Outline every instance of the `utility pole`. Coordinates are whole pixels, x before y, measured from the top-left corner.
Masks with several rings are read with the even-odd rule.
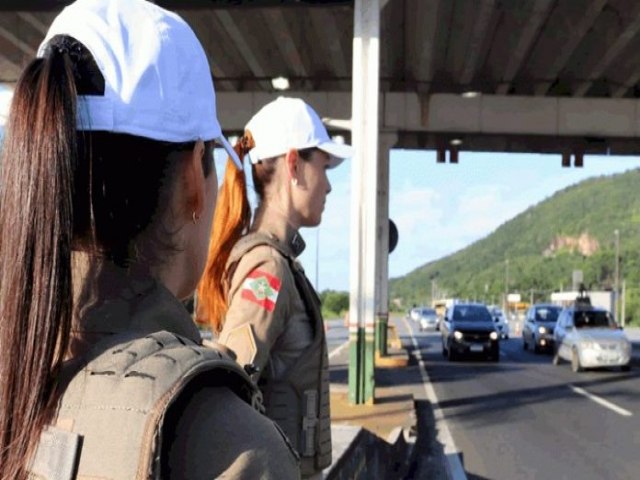
[[[432,307],[436,299],[435,296],[436,288],[436,284],[435,279],[432,279],[431,282],[431,299]]]
[[[320,292],[319,287],[319,242],[320,238],[319,236],[320,228],[316,226],[316,243],[315,274],[315,289],[318,293]]]
[[[622,283],[622,288],[621,309],[621,320],[619,324],[620,326],[625,327],[626,301],[626,282],[623,278]]]
[[[504,305],[504,311],[508,313],[508,304],[509,282],[509,260],[508,257],[505,261],[505,284]]]
[[[619,321],[618,317],[619,309],[619,230],[615,228],[614,232],[615,240],[615,271],[614,302],[614,317],[617,322]]]

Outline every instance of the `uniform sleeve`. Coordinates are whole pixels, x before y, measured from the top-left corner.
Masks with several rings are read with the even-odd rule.
[[[219,342],[233,350],[240,365],[252,363],[262,371],[267,363],[272,346],[285,330],[289,315],[287,299],[294,287],[293,279],[286,260],[271,247],[261,246],[247,253],[240,261],[231,278],[229,296],[229,308],[219,338]]]
[[[295,480],[300,479],[299,460],[294,450],[273,421],[256,411],[226,387],[200,389],[176,406],[179,410],[175,427],[163,429],[163,443],[168,442],[166,461],[163,478],[172,479],[218,479],[251,480],[257,479],[272,480]]]

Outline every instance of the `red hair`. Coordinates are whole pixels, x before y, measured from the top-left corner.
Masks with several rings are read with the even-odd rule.
[[[202,278],[198,287],[197,294],[198,303],[197,314],[198,321],[210,324],[213,331],[218,333],[222,328],[223,320],[228,308],[227,297],[228,284],[225,275],[226,265],[232,249],[237,242],[248,229],[251,221],[251,210],[248,199],[245,173],[237,168],[232,160],[228,157],[225,175],[218,197],[211,234],[207,264]],[[253,138],[248,130],[237,142],[234,149],[238,156],[242,159],[250,149],[255,146]]]

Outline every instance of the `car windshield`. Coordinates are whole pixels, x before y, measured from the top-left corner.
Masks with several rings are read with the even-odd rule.
[[[547,307],[549,308],[540,308],[536,310],[535,320],[541,322],[556,322],[561,309],[559,308]]]
[[[576,311],[574,314],[574,324],[576,328],[597,328],[608,327],[612,325],[612,321],[607,311]]]
[[[422,313],[423,316],[435,316],[436,314],[435,310],[431,309],[423,309],[421,313]]]
[[[487,307],[472,305],[467,306],[460,306],[456,307],[453,313],[453,321],[467,321],[490,322],[492,319]]]

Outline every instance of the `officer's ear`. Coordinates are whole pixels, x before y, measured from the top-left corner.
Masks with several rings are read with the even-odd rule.
[[[201,216],[204,209],[206,181],[202,166],[202,159],[205,154],[205,146],[203,140],[198,140],[195,144],[193,150],[186,153],[187,157],[186,162],[183,163],[184,207],[184,214],[187,221],[194,220]]]
[[[285,154],[285,159],[286,167],[288,175],[288,180],[292,182],[297,182],[298,180],[297,175],[298,171],[299,155],[297,149],[291,149]]]

